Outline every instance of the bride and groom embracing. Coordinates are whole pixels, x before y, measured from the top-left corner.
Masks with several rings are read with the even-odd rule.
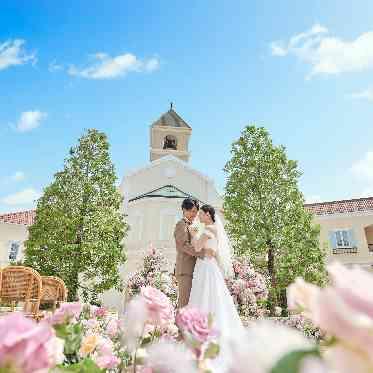
[[[233,270],[231,252],[231,246],[222,222],[212,206],[204,205],[200,208],[197,200],[188,197],[182,204],[183,217],[176,225],[174,233],[177,253],[175,272],[178,283],[178,309],[188,305],[196,308],[213,316],[215,326],[220,332],[221,336],[228,336],[238,330],[242,329],[242,324],[234,303],[225,282],[225,278],[233,275]],[[197,214],[200,222],[205,226],[201,233],[196,224]]]

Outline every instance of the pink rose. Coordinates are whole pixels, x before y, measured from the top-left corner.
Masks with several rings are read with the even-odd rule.
[[[55,337],[53,329],[48,324],[44,323],[37,324],[36,322],[26,318],[21,313],[12,313],[0,318],[0,368],[9,365],[18,371],[25,373],[34,372],[38,370],[51,368],[54,365],[51,353],[47,348],[47,343],[52,343]]]
[[[113,355],[114,344],[113,343],[109,338],[101,337],[100,338],[97,346],[97,350],[100,355]]]
[[[99,356],[94,359],[98,367],[102,369],[112,369],[116,368],[119,364],[120,363],[120,359],[114,355],[102,355],[104,356]]]
[[[110,318],[106,326],[106,331],[108,335],[112,338],[116,336],[118,334],[119,330],[119,321],[117,320],[118,319]]]
[[[60,324],[62,324],[74,318],[76,319],[79,317],[82,310],[82,305],[78,302],[71,302],[67,303],[63,303],[55,312],[48,321],[53,325]]]
[[[195,339],[201,343],[205,342],[211,338],[216,336],[216,332],[211,327],[209,324],[209,320],[208,315],[202,312],[197,309],[189,307],[186,307],[179,310],[176,316],[176,323],[183,333],[189,334]]]
[[[372,318],[373,318],[373,297],[371,294],[373,287],[373,277],[371,273],[356,267],[350,269],[338,263],[333,264],[328,266],[328,271],[333,283],[333,288],[341,299],[355,310],[365,314]]]
[[[141,288],[141,295],[145,302],[147,307],[148,315],[148,322],[152,323],[152,324],[161,326],[169,323],[173,321],[174,317],[174,312],[173,307],[168,297],[164,293],[157,289],[149,286]]]
[[[373,285],[373,276],[358,268],[349,269],[339,264],[332,264],[328,268],[332,281],[332,285],[322,289],[306,283],[302,280],[298,280],[290,286],[288,291],[289,306],[300,306],[306,310],[306,315],[318,326],[329,335],[336,337],[336,343],[329,349],[328,359],[338,371],[347,372],[349,367],[355,366],[354,372],[358,373],[373,370],[373,298],[370,293]]]
[[[94,316],[102,318],[106,316],[107,314],[107,309],[104,307],[99,307],[95,310],[94,315]]]

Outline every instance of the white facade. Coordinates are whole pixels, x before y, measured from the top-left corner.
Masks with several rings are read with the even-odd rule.
[[[121,270],[123,280],[141,264],[144,253],[151,243],[155,248],[160,248],[166,256],[169,262],[171,272],[175,263],[176,251],[173,233],[175,225],[182,215],[181,206],[182,200],[188,196],[196,197],[202,203],[208,203],[212,205],[220,212],[222,207],[222,200],[211,179],[190,167],[187,163],[171,155],[167,155],[152,162],[147,166],[125,176],[120,186],[120,190],[124,197],[123,213],[127,215],[126,219],[130,227],[130,231],[125,243],[128,258],[126,263]],[[118,293],[111,291],[103,296],[104,304],[121,309],[123,300]]]

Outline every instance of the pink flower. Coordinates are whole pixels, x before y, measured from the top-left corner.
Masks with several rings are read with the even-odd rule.
[[[153,369],[150,367],[142,366],[139,370],[138,369],[139,373],[153,373]]]
[[[146,303],[144,298],[140,296],[137,296],[129,302],[124,315],[123,326],[124,331],[125,330],[124,341],[127,346],[127,348],[131,353],[137,348],[138,340],[143,336],[145,327],[146,321],[148,317],[148,312]]]
[[[88,319],[90,320],[85,320],[84,324],[87,328],[91,329],[95,329],[99,327],[99,323],[97,319]]]
[[[141,295],[145,301],[147,307],[148,313],[148,321],[155,325],[164,325],[169,323],[173,321],[174,317],[174,312],[173,307],[168,297],[158,289],[148,286],[141,288]]]
[[[301,278],[297,278],[294,283],[293,283],[288,287],[287,292],[288,307],[292,310],[299,310],[303,312],[307,317],[311,317],[311,314],[313,314],[315,309],[317,300],[320,290],[317,286],[307,283]]]
[[[112,338],[114,337],[118,334],[119,328],[119,321],[113,318],[110,318],[106,327],[106,331],[108,335]]]
[[[113,343],[110,339],[103,337],[102,336],[99,340],[97,347],[97,351],[98,351],[100,355],[113,355],[114,344]]]
[[[370,291],[373,286],[373,277],[363,270],[357,268],[349,269],[339,264],[334,264],[327,267],[332,279],[332,285],[324,289],[320,289],[301,280],[290,286],[288,293],[290,305],[298,305],[304,307],[314,324],[331,336],[336,337],[336,342],[328,351],[328,359],[333,367],[339,372],[347,372],[349,367],[354,366],[354,372],[358,373],[373,370],[373,298]]]
[[[107,309],[104,307],[99,307],[95,310],[94,314],[96,317],[100,317],[102,318],[106,316],[107,314]]]
[[[55,337],[53,329],[46,323],[37,324],[33,321],[26,318],[20,313],[13,313],[0,318],[0,368],[9,365],[16,370],[26,373],[33,372],[43,369],[50,369],[53,365],[53,356],[47,348],[47,343],[53,343]]]
[[[74,318],[76,319],[79,317],[82,310],[82,305],[78,302],[73,302],[69,303],[63,303],[55,312],[49,320],[49,321],[52,325],[61,324],[62,324]]]
[[[104,356],[99,356],[94,359],[98,367],[102,369],[112,369],[116,368],[119,364],[120,363],[120,359],[114,355],[102,355]]]
[[[208,315],[194,308],[186,307],[179,310],[176,316],[176,322],[177,326],[181,329],[183,333],[186,333],[192,336],[193,338],[201,343],[205,342],[211,338],[216,336],[216,332],[211,327],[209,324],[209,320]]]
[[[373,318],[373,297],[371,294],[373,287],[373,278],[372,274],[357,267],[350,269],[338,263],[333,264],[328,266],[328,272],[332,279],[333,287],[337,294],[344,302],[355,310],[365,314],[372,318]]]

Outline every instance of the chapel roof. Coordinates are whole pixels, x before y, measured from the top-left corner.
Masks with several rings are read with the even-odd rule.
[[[152,127],[165,127],[184,128],[191,129],[191,128],[179,115],[173,108],[172,103],[171,106],[169,110],[165,113],[156,121],[152,124]]]
[[[141,199],[148,198],[155,198],[159,197],[164,198],[173,198],[182,199],[191,197],[192,198],[196,198],[172,185],[166,185],[164,186],[156,189],[143,194],[133,198],[128,201],[131,202]]]

